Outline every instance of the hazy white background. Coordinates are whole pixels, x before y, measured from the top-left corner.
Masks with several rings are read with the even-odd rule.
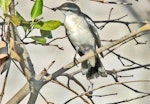
[[[78,0],[77,4],[79,5],[82,11],[89,16],[94,20],[107,20],[110,10],[113,6],[114,9],[111,16],[111,20],[122,16],[126,14],[129,15],[121,20],[128,21],[138,21],[149,20],[150,12],[149,5],[150,7],[150,0],[139,0],[139,2],[135,2],[134,0],[128,0],[133,3],[133,9],[138,13],[139,17],[133,15],[133,12],[122,5],[118,5],[102,4],[97,2],[93,2],[89,0]],[[57,40],[52,44],[58,44],[59,46],[64,48],[64,51],[60,50],[56,47],[35,45],[26,45],[32,61],[36,72],[38,73],[45,67],[46,67],[54,60],[56,61],[49,71],[51,73],[59,69],[63,66],[72,61],[74,56],[75,52],[67,39]],[[139,41],[143,41],[147,40],[149,44],[145,45],[135,45],[134,40],[116,50],[118,53],[139,63],[144,64],[148,64],[150,61],[150,38],[149,34],[145,35],[145,36],[138,38]],[[101,89],[93,93],[97,95],[102,95],[112,93],[119,93],[115,96],[104,97],[100,98],[101,97],[95,97],[93,98],[96,104],[104,104],[112,102],[117,101],[128,99],[138,96],[138,94],[120,85],[116,85],[118,86],[114,86]],[[62,104],[70,98],[76,95],[60,86],[57,85],[50,82],[42,88],[40,92],[45,96],[48,101],[53,102],[57,104]],[[19,71],[14,64],[11,64],[11,68],[9,73],[7,85],[3,101],[3,104],[9,99],[26,83],[26,79]],[[117,39],[129,33],[129,32],[126,26],[121,24],[108,24],[103,30],[99,30],[99,32],[101,39]],[[27,20],[31,20],[30,16],[30,12],[33,4],[30,0],[17,0],[19,4],[16,7],[19,13]],[[123,78],[122,81],[134,80],[143,79],[150,79],[150,71],[143,69],[139,69],[141,70],[137,70],[126,72],[121,75],[134,75],[134,77],[128,78]],[[123,67],[115,56],[110,54],[110,55],[106,56],[102,61],[106,69],[110,70],[115,69],[119,69]],[[59,11],[54,12],[44,7],[42,17],[44,17],[44,20],[59,20],[63,22],[64,18],[63,14]],[[100,86],[115,82],[110,76],[106,78],[100,78],[92,80],[94,87]],[[127,84],[140,91],[150,92],[150,84],[146,83],[134,83],[132,84]],[[60,5],[67,1],[63,0],[44,0],[44,5],[52,8]],[[64,26],[63,28],[62,26],[52,32],[54,38],[57,37],[65,36]],[[150,98],[148,97],[142,99],[133,101],[125,104],[149,104]],[[80,74],[79,74],[74,77],[78,78],[88,89],[89,83],[85,77]],[[82,100],[78,98],[68,104],[85,104]],[[82,92],[83,91],[71,81],[70,86],[78,91]],[[45,104],[44,100],[39,96],[36,104]],[[24,34],[22,27],[18,27],[20,35],[23,36]],[[66,78],[60,77],[58,79],[66,84],[67,82]],[[2,88],[2,84],[4,76],[4,74],[0,76],[1,83],[0,84],[0,89]],[[138,29],[138,25],[131,25],[131,29],[134,30]],[[35,35],[40,35],[37,29],[30,34]],[[28,100],[28,95],[21,104],[25,104]],[[79,67],[75,67],[69,70],[71,72],[74,70],[79,69]],[[103,45],[108,44],[103,42]],[[101,24],[97,24],[100,26]],[[117,1],[113,0],[111,1]]]

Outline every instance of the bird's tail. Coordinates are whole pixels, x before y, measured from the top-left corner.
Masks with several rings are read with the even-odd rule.
[[[90,59],[86,61],[81,64],[82,66],[82,73],[85,74],[87,75],[85,76],[89,79],[97,78],[98,76],[107,77],[107,73],[98,55],[91,57]]]

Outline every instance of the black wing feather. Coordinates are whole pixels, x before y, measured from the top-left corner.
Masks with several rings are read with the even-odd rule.
[[[97,47],[100,48],[101,47],[101,43],[99,35],[97,31],[98,28],[91,18],[87,15],[83,13],[82,14],[86,21],[90,29],[93,34]],[[100,53],[102,57],[104,56],[102,55],[104,54]]]
[[[81,56],[85,55],[80,51],[78,49],[77,51],[75,47],[70,40],[69,35],[71,34],[68,34],[67,29],[65,29],[66,33],[66,35],[68,38],[68,39],[75,50],[80,56]]]

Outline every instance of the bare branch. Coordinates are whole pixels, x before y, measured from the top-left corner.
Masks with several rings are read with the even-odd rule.
[[[53,81],[57,84],[58,84],[64,87],[72,92],[77,95],[79,95],[77,92],[70,88],[69,88],[65,85],[57,80]],[[81,97],[80,97],[85,103],[90,104],[85,98]],[[68,100],[67,102],[64,104],[67,104]]]
[[[28,95],[30,92],[30,85],[31,84],[27,83],[22,87],[23,88],[19,90],[18,93],[17,93],[5,104],[17,104],[24,99],[24,97]]]
[[[149,66],[150,68],[150,64],[144,64],[146,65],[142,65],[134,67],[127,68],[121,69],[116,71],[116,73],[127,71],[129,71],[135,69],[136,70],[141,68],[150,69]]]
[[[51,74],[47,74],[47,70],[53,65],[54,61],[51,63],[47,69],[45,68],[42,70],[40,74],[36,75],[35,71],[31,62],[30,57],[25,47],[25,43],[23,43],[23,40],[29,35],[30,31],[25,36],[22,41],[20,38],[17,31],[16,27],[14,26],[10,23],[10,27],[11,37],[13,37],[14,41],[16,41],[21,44],[18,45],[23,49],[23,53],[21,54],[20,55],[21,59],[20,63],[21,69],[28,82],[27,83],[11,100],[9,100],[7,104],[11,104],[13,102],[18,103],[29,93],[31,94],[28,103],[29,104],[35,103],[36,100],[40,90],[44,85],[50,81],[52,81],[64,87],[75,94],[76,96],[73,98],[69,99],[66,103],[67,103],[78,97],[80,97],[84,102],[88,104],[92,103],[94,104],[94,101],[90,98],[93,96],[101,97],[113,95],[116,95],[116,93],[103,95],[92,95],[91,92],[94,91],[98,90],[102,88],[114,85],[116,85],[120,84],[137,93],[148,94],[149,94],[132,88],[126,85],[126,83],[141,82],[150,82],[150,80],[141,80],[124,82],[120,82],[119,83],[118,78],[123,77],[132,77],[132,75],[128,76],[119,76],[115,74],[117,73],[132,70],[136,68],[142,68],[149,69],[150,65],[146,66],[137,63],[118,54],[113,51],[110,52],[114,54],[119,58],[119,59],[122,64],[125,65],[121,59],[126,60],[134,64],[138,65],[139,66],[119,70],[115,71],[116,70],[108,71],[108,75],[112,75],[116,83],[112,83],[107,85],[101,86],[97,88],[87,91],[80,81],[73,76],[81,71],[80,70],[69,74],[63,72],[65,72],[76,65],[92,57],[96,54],[100,53],[109,49],[116,46],[125,44],[127,42],[132,39],[134,39],[137,44],[142,44],[136,40],[134,36],[139,36],[139,33],[144,32],[150,30],[150,24],[146,24],[146,22],[141,22],[141,24],[145,24],[144,26],[137,30],[133,32],[131,32],[129,25],[137,22],[130,22],[118,21],[121,19],[125,17],[126,15],[116,19],[110,20],[111,12],[112,14],[112,8],[111,10],[107,21],[96,21],[94,22],[101,23],[105,23],[104,27],[107,23],[122,23],[126,25],[131,33],[117,40],[113,41],[113,40],[107,45],[96,50],[97,53],[92,52],[92,51],[83,56],[78,59],[77,63],[71,62],[65,66],[61,68],[55,72]],[[69,87],[69,82],[70,80],[74,81],[77,85],[81,87],[85,92],[80,94]],[[55,79],[59,76],[63,76],[61,75],[68,77],[68,81],[67,86]],[[55,45],[49,44],[56,40],[66,38],[66,35],[65,37],[55,38],[48,43],[44,45],[53,46],[54,46],[62,50],[63,50],[63,48],[56,44],[57,45],[53,44]],[[98,2],[107,3],[112,4],[131,5],[130,3],[112,2],[106,2],[103,0],[98,0]],[[14,0],[12,0],[12,2],[10,12],[11,14],[15,14],[14,5]],[[41,93],[39,94],[45,99],[46,103],[49,103],[44,97]],[[32,43],[30,44],[38,44],[34,41],[26,44]],[[87,98],[81,97],[83,96],[87,96]],[[88,101],[90,100],[91,102]]]
[[[140,91],[135,89],[131,87],[130,87],[124,83],[120,84],[127,88],[131,90],[132,91],[136,92],[137,93],[146,94],[150,94],[150,93]],[[117,77],[116,78],[113,74],[112,76],[116,82],[120,82]]]
[[[128,102],[139,99],[150,96],[150,94],[146,94],[138,97],[133,97],[135,98],[128,99],[121,101],[110,103],[106,103],[109,104],[118,104]]]
[[[103,47],[96,49],[96,52],[99,53],[100,53],[113,47],[131,38],[137,35],[142,32],[150,30],[150,24],[147,24],[143,26],[137,30],[123,37],[122,38],[115,41],[107,45],[106,45]],[[60,75],[68,70],[77,64],[78,64],[90,58],[91,56],[92,58],[95,54],[95,53],[91,51],[92,52],[89,52],[85,55],[81,57],[78,59],[77,58],[78,62],[76,64],[73,62],[70,63],[63,67],[57,71],[55,72],[46,79],[49,81],[56,78],[56,77],[60,76]]]
[[[75,98],[83,96],[89,93],[97,90],[100,89],[111,86],[122,84],[132,83],[139,82],[150,82],[150,80],[134,80],[136,81],[132,81],[118,82],[109,84],[98,87],[84,93],[81,93],[81,94],[74,97],[69,100],[71,101],[75,99]],[[149,94],[150,94],[150,93],[149,92]]]
[[[0,104],[1,104],[3,97],[5,89],[8,76],[9,70],[9,68],[6,73],[5,78],[2,89],[0,96]]]
[[[117,95],[117,93],[111,93],[111,94],[99,95],[92,95],[90,96],[97,97],[104,97],[108,96]]]
[[[62,37],[55,38],[49,42],[47,43],[49,44],[57,40],[60,40],[68,37],[66,36]]]
[[[35,72],[30,58],[28,53],[24,45],[25,44],[20,44],[20,47],[24,50],[22,54],[20,54],[20,56],[22,60],[20,61],[20,65],[25,75],[29,82],[35,75]],[[14,40],[18,41],[18,43],[21,43],[21,41],[18,35],[18,33],[16,27],[12,24],[10,24],[10,28],[11,36]],[[15,14],[14,1],[15,0],[12,0],[10,7],[10,12],[11,14]]]
[[[93,1],[98,2],[106,4],[113,4],[126,5],[132,5],[132,3],[119,2],[105,2],[105,0],[90,0]]]

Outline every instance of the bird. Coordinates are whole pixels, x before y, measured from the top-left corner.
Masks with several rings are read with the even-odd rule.
[[[64,15],[64,24],[63,22],[66,31],[66,35],[68,38],[71,44],[77,53],[81,56],[82,56],[91,51],[95,52],[96,53],[96,48],[99,47],[97,48],[101,47],[101,43],[99,35],[97,30],[98,28],[91,18],[87,15],[82,12],[79,6],[74,3],[68,2],[65,3],[57,7],[51,9],[55,11],[57,10],[61,11]],[[82,74],[85,75],[86,75],[87,79],[91,79],[96,78],[100,76],[103,77],[107,77],[107,73],[102,63],[98,54],[97,54],[94,56],[85,61],[81,63]]]

